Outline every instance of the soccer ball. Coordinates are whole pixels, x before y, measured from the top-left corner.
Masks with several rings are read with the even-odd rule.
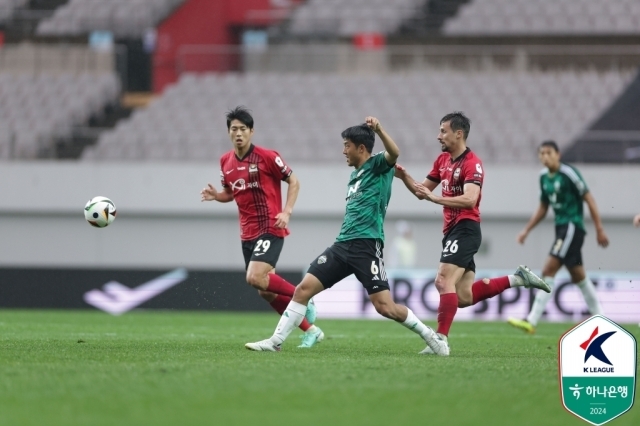
[[[91,199],[86,205],[84,211],[85,218],[93,227],[104,228],[113,222],[116,216],[116,208],[113,202],[105,197],[99,196]]]

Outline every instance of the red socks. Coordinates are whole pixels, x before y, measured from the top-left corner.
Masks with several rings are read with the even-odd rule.
[[[446,336],[448,336],[449,331],[458,308],[458,297],[456,293],[440,294],[440,301],[438,309],[438,314],[437,318],[438,326],[437,332]]]
[[[495,296],[501,293],[506,289],[510,288],[510,284],[508,276],[502,276],[504,277],[494,278],[490,279],[488,285],[482,280],[477,281],[472,285],[473,305],[481,301]]]
[[[274,310],[278,312],[281,316],[283,314],[292,298],[287,296],[278,295],[270,304]],[[306,332],[311,326],[305,317],[299,326],[301,330]]]
[[[269,282],[267,289],[267,291],[280,295],[292,297],[295,290],[295,286],[276,274],[268,274]]]

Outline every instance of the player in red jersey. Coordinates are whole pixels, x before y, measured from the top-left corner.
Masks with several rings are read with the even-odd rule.
[[[201,201],[216,201],[224,203],[235,200],[239,211],[242,247],[245,262],[247,282],[258,290],[259,294],[280,314],[286,310],[296,287],[275,273],[275,268],[283,247],[284,239],[289,233],[287,228],[299,190],[299,181],[290,168],[276,151],[253,145],[251,141],[254,131],[254,119],[244,107],[237,107],[227,113],[226,119],[230,138],[234,148],[220,157],[220,172],[222,191],[218,191],[211,183],[201,191]],[[316,315],[315,304],[309,303],[305,318],[299,327],[305,332],[302,343],[299,347],[307,348],[322,340],[324,336],[320,328],[314,325]],[[282,208],[281,181],[288,183],[287,199],[284,209]]]
[[[440,301],[438,309],[438,336],[447,343],[437,355],[449,356],[448,334],[458,308],[466,307],[495,296],[511,287],[520,286],[538,288],[550,293],[549,286],[525,266],[519,266],[513,275],[475,281],[475,264],[473,258],[481,243],[480,214],[479,210],[484,174],[483,162],[465,145],[470,129],[470,121],[462,112],[454,112],[443,117],[440,123],[440,132],[438,136],[442,151],[434,163],[433,168],[422,183],[416,182],[402,166],[396,165],[396,175],[418,199],[430,201],[443,206],[444,224],[441,256],[435,281],[435,285],[440,295]],[[440,183],[442,187],[442,197],[431,193]],[[428,346],[421,354],[435,354]]]

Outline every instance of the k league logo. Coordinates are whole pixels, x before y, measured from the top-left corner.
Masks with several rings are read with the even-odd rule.
[[[560,385],[563,405],[569,412],[594,425],[601,425],[623,414],[630,409],[634,402],[637,365],[637,345],[634,336],[618,325],[604,316],[596,315],[586,320],[569,331],[560,339],[559,354]]]

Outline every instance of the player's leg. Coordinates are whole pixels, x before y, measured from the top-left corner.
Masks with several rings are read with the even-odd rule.
[[[256,239],[243,243],[243,252],[246,268],[246,279],[249,284],[258,290],[260,295],[280,314],[284,311],[295,291],[295,286],[275,273],[275,268],[283,247],[284,239],[270,234],[265,234]],[[306,320],[302,323],[300,328],[304,331],[308,330],[310,325],[314,323],[317,315],[315,305],[310,303],[306,316]]]
[[[271,338],[258,342],[245,344],[246,349],[260,351],[279,351],[282,344],[296,326],[300,324],[305,313],[309,302],[314,295],[332,286],[350,274],[346,261],[347,249],[341,243],[337,243],[327,249],[311,263],[307,273],[300,284],[296,288],[293,298],[282,315],[274,333]],[[303,342],[302,347],[309,347],[323,339],[325,334],[315,325],[310,331],[314,332],[315,338],[311,344]]]
[[[295,290],[295,286],[276,274],[273,273],[283,247],[284,239],[270,234],[264,234],[246,246],[243,244],[243,251],[245,260],[249,254],[249,261],[247,267],[246,280],[250,285],[259,290],[268,291],[273,293],[291,297]]]
[[[388,289],[384,289],[375,293],[369,294],[370,299],[376,310],[379,314],[387,318],[394,320],[418,335],[424,340],[431,353],[445,356],[449,356],[449,347],[443,339],[435,333],[435,331],[420,321],[410,308],[395,303]]]
[[[550,288],[547,283],[532,272],[525,266],[519,266],[514,274],[499,277],[489,278],[484,278],[475,282],[475,265],[473,262],[456,286],[459,302],[459,307],[467,307],[500,294],[510,288],[522,286],[528,288],[538,288],[549,294]]]
[[[374,307],[380,315],[398,322],[421,337],[436,353],[444,356],[448,355],[448,348],[431,328],[422,323],[408,307],[395,303],[391,295],[383,258],[383,245],[381,241],[372,239],[356,239],[348,242],[348,261],[349,273],[353,273],[365,288]]]
[[[508,323],[513,326],[531,334],[535,333],[535,328],[543,314],[546,306],[551,297],[554,284],[554,278],[558,271],[562,266],[562,260],[556,256],[550,255],[547,259],[543,268],[542,277],[543,281],[547,284],[551,291],[550,292],[542,291],[537,291],[533,304],[529,313],[525,319],[508,318]]]
[[[572,283],[576,284],[580,290],[588,307],[589,311],[592,315],[602,315],[603,311],[601,306],[597,298],[595,286],[591,280],[587,277],[582,260],[581,250],[584,240],[584,231],[578,229],[573,243],[569,249],[565,259],[565,265],[569,271]]]
[[[474,270],[473,257],[480,247],[482,237],[479,223],[471,220],[462,220],[453,227],[442,240],[442,251],[435,282],[435,286],[440,295],[440,301],[438,309],[438,333],[442,336],[448,336],[450,328],[457,311],[459,302],[456,287],[467,270]]]

